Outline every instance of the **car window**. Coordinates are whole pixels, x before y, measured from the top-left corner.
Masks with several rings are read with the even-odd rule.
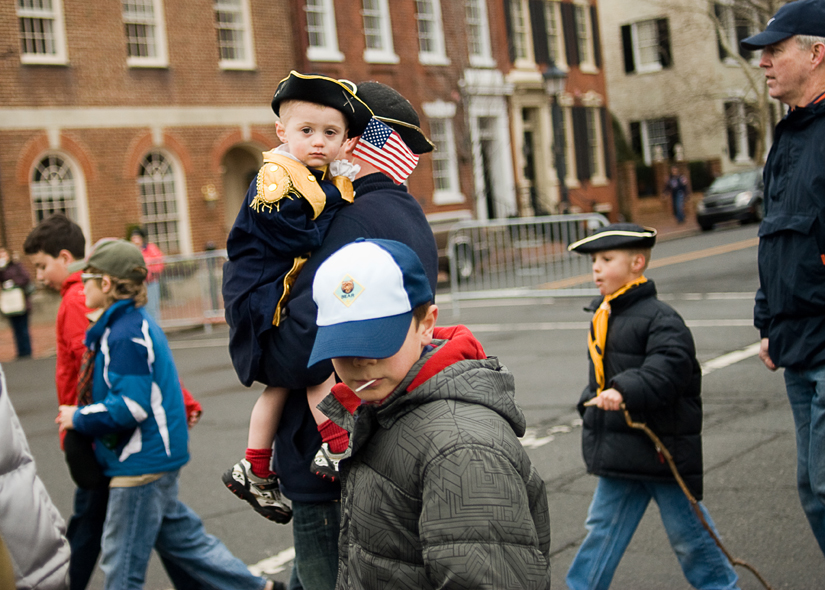
[[[751,170],[742,172],[726,174],[715,179],[708,189],[708,192],[719,193],[740,190],[752,189],[761,175],[758,170]]]

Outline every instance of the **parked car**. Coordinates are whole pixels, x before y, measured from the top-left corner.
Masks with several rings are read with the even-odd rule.
[[[706,231],[712,229],[715,223],[730,221],[738,221],[742,223],[760,222],[763,216],[763,191],[762,172],[761,167],[747,170],[725,174],[716,178],[706,191],[703,200],[697,205],[696,214],[698,223],[702,230]]]

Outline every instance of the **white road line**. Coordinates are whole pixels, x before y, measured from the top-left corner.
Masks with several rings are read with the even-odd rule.
[[[760,341],[743,349],[725,354],[702,364],[702,376],[706,375],[716,370],[721,369],[756,355],[760,352]]]
[[[286,565],[295,558],[295,550],[293,546],[275,555],[248,566],[249,571],[255,575],[272,574],[280,573],[286,569]]]

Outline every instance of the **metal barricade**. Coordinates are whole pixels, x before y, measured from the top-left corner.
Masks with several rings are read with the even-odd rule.
[[[217,250],[191,255],[165,256],[163,260],[164,268],[159,277],[160,297],[160,316],[159,323],[162,328],[181,327],[203,325],[205,330],[210,331],[213,323],[224,322],[224,306],[221,288],[223,265],[226,260],[226,250]]]
[[[452,226],[448,239],[448,254],[450,262],[451,297],[453,314],[457,316],[461,300],[514,297],[530,297],[572,295],[595,295],[599,292],[588,285],[591,280],[591,263],[589,257],[568,252],[567,246],[609,223],[603,215],[593,213],[481,221],[462,221]]]

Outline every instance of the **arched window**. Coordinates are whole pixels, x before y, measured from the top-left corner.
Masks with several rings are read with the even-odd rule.
[[[148,153],[141,162],[138,177],[138,184],[141,208],[141,223],[147,231],[149,241],[154,242],[164,253],[171,254],[179,253],[181,249],[180,224],[181,218],[178,205],[175,170],[172,161],[159,151],[155,150]]]
[[[55,154],[49,154],[39,161],[33,171],[31,183],[32,209],[35,224],[55,213],[62,213],[82,226],[81,217],[78,210],[77,185],[71,164],[64,158]]]

